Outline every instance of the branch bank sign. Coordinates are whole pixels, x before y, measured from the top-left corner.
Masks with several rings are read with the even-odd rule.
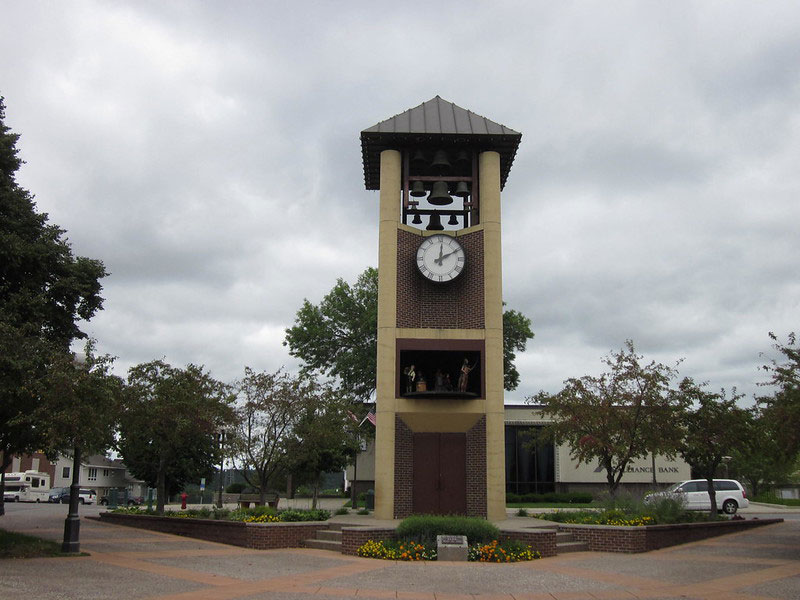
[[[560,476],[559,480],[563,482],[578,483],[607,483],[605,470],[596,460],[589,464],[583,463],[576,463],[569,455],[568,449],[559,448]],[[691,478],[689,465],[680,459],[669,460],[663,457],[656,457],[655,470],[657,483],[673,483],[683,481]],[[623,483],[652,483],[653,477],[653,471],[652,458],[648,457],[631,462],[627,467],[621,481]]]

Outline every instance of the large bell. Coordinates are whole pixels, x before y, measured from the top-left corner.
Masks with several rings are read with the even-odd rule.
[[[418,225],[422,223],[422,221],[419,213],[417,212],[416,211],[412,220],[412,224]]]
[[[458,221],[457,216],[454,212],[454,214],[451,214],[450,218],[448,221],[448,225],[455,226],[453,225],[458,225]]]
[[[427,163],[424,152],[421,150],[417,150],[412,157],[411,160],[412,165],[416,167],[424,167]]]
[[[462,198],[466,198],[470,195],[469,184],[465,181],[459,181],[457,185],[454,195]]]
[[[414,197],[424,197],[427,193],[425,189],[423,181],[414,181],[411,188],[410,195]]]
[[[463,150],[458,152],[455,161],[457,166],[463,168],[471,165],[471,157],[469,152]]]
[[[426,230],[443,230],[444,228],[441,223],[440,216],[438,212],[433,212],[430,216],[429,223]]]
[[[450,173],[451,165],[448,159],[447,153],[443,150],[437,150],[434,156],[431,166],[432,170],[437,174],[445,174]]]
[[[439,206],[447,205],[453,202],[453,200],[449,193],[447,181],[438,181],[433,184],[432,190],[427,200],[431,204]]]

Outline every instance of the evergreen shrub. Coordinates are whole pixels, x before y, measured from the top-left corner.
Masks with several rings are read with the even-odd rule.
[[[469,544],[486,543],[499,538],[499,529],[491,523],[483,519],[475,517],[426,515],[413,515],[401,521],[396,532],[399,539],[413,540],[423,544],[435,544],[437,535],[466,535]]]

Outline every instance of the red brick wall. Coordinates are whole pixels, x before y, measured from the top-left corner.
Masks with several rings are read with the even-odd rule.
[[[374,528],[358,527],[352,528],[342,527],[342,548],[341,553],[349,555],[357,555],[357,549],[370,540],[377,541],[386,541],[396,539],[395,528]]]
[[[538,551],[544,557],[549,557],[557,555],[556,544],[556,528],[550,528],[548,529],[505,530],[500,530],[500,541],[517,540],[530,546],[532,550]]]
[[[457,237],[465,249],[466,263],[464,270],[454,281],[444,284],[436,284],[425,279],[418,271],[416,264],[416,251],[424,237],[398,228],[397,315],[397,328],[485,329],[484,307],[483,230]]]
[[[400,417],[395,416],[395,456],[394,479],[394,518],[404,518],[412,514],[413,484],[413,432]]]
[[[327,522],[261,523],[250,523],[142,515],[115,514],[110,512],[99,514],[102,521],[210,541],[257,549],[265,549],[295,547],[303,547],[304,540],[315,538],[317,530],[329,528]]]
[[[467,472],[467,515],[487,518],[487,510],[486,489],[487,485],[486,476],[486,419],[483,415],[480,420],[468,431],[466,436]]]
[[[638,553],[695,541],[739,531],[743,529],[781,522],[783,519],[760,519],[758,520],[735,520],[706,523],[700,523],[665,525],[656,525],[644,527],[626,527],[595,525],[581,525],[567,524],[559,525],[560,530],[571,533],[577,541],[586,542],[591,551]]]

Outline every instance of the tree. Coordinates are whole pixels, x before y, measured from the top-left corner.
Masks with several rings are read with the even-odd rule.
[[[123,381],[111,373],[113,359],[107,355],[96,357],[93,352],[94,344],[91,339],[85,346],[85,358],[76,360],[71,353],[58,353],[48,369],[40,394],[41,402],[36,411],[35,420],[41,426],[45,449],[48,455],[71,454],[73,458],[73,479],[71,488],[69,512],[66,520],[62,548],[64,552],[79,552],[79,534],[78,499],[80,485],[79,476],[82,457],[89,453],[106,450],[114,445],[114,436],[122,398]]]
[[[504,367],[504,390],[511,391],[518,387],[520,377],[514,363],[517,351],[524,352],[528,341],[534,337],[531,327],[531,321],[521,313],[512,309],[503,311],[503,345]]]
[[[597,459],[605,471],[610,494],[615,494],[621,479],[631,461],[654,451],[669,455],[677,451],[678,431],[675,418],[681,409],[681,400],[669,393],[669,386],[676,373],[674,369],[653,361],[648,364],[641,364],[643,357],[636,354],[633,343],[630,339],[621,351],[609,354],[602,360],[610,369],[599,377],[587,376],[565,380],[562,391],[552,395],[542,392],[528,399],[528,403],[541,404],[543,414],[555,420],[545,431],[555,443],[569,443],[572,458],[587,464]]]
[[[298,476],[302,482],[309,483],[313,486],[312,508],[316,508],[321,477],[323,473],[344,469],[360,449],[360,444],[357,434],[357,425],[349,414],[350,402],[331,385],[311,382],[309,399],[312,401],[303,403],[301,412],[288,445],[292,472]]]
[[[717,393],[708,392],[689,377],[681,381],[677,394],[690,407],[685,410],[683,417],[684,438],[679,452],[689,465],[707,481],[711,506],[710,513],[713,518],[717,515],[716,496],[713,481],[724,458],[732,453],[749,435],[749,416],[747,411],[737,406],[737,402],[742,396],[733,391],[729,399],[724,389]]]
[[[306,407],[316,400],[313,381],[304,376],[292,377],[281,370],[271,373],[257,373],[246,366],[244,378],[237,384],[242,402],[237,409],[237,423],[231,441],[235,469],[239,470],[248,484],[259,492],[262,505],[269,486],[276,474],[286,470],[289,460],[289,441],[295,433],[294,429]]]
[[[315,372],[337,378],[340,383],[340,392],[361,400],[368,400],[374,392],[376,383],[378,271],[370,266],[359,276],[357,282],[352,286],[340,278],[332,289],[317,306],[305,299],[296,316],[294,326],[286,330],[284,345],[289,347],[289,353],[303,362],[303,370],[307,373]],[[504,389],[511,391],[519,385],[519,374],[514,365],[515,351],[525,351],[527,341],[533,337],[530,320],[517,311],[507,310],[504,314]]]
[[[76,324],[80,319],[89,320],[102,306],[100,279],[107,274],[101,261],[73,255],[62,229],[48,222],[47,214],[37,212],[31,194],[16,183],[16,174],[22,163],[16,146],[20,136],[5,125],[5,104],[0,96],[0,471],[4,472],[14,455],[31,452],[43,445],[40,436],[42,429],[33,418],[40,400],[36,395],[54,351],[67,352],[71,341],[87,337]],[[4,513],[0,499],[0,514]]]
[[[129,369],[127,395],[121,419],[119,448],[130,471],[136,476],[157,489],[157,511],[162,514],[167,494],[179,491],[186,482],[211,475],[219,461],[220,449],[216,440],[216,433],[234,423],[233,396],[226,385],[214,379],[199,366],[190,364],[184,369],[175,368],[160,359],[135,366]]]
[[[775,431],[778,443],[786,450],[788,456],[795,456],[800,450],[800,349],[797,345],[795,333],[790,333],[786,344],[778,343],[776,335],[770,331],[769,336],[775,342],[773,346],[784,358],[786,362],[779,362],[773,359],[769,364],[761,367],[770,374],[770,380],[763,385],[774,386],[775,390],[773,394],[759,397],[758,400],[771,420],[781,425]]]
[[[748,434],[731,451],[730,467],[736,473],[738,478],[745,481],[754,497],[759,495],[770,485],[787,482],[794,470],[797,455],[790,452],[780,440],[783,424],[775,419],[773,414],[763,407],[756,406],[748,412]]]

